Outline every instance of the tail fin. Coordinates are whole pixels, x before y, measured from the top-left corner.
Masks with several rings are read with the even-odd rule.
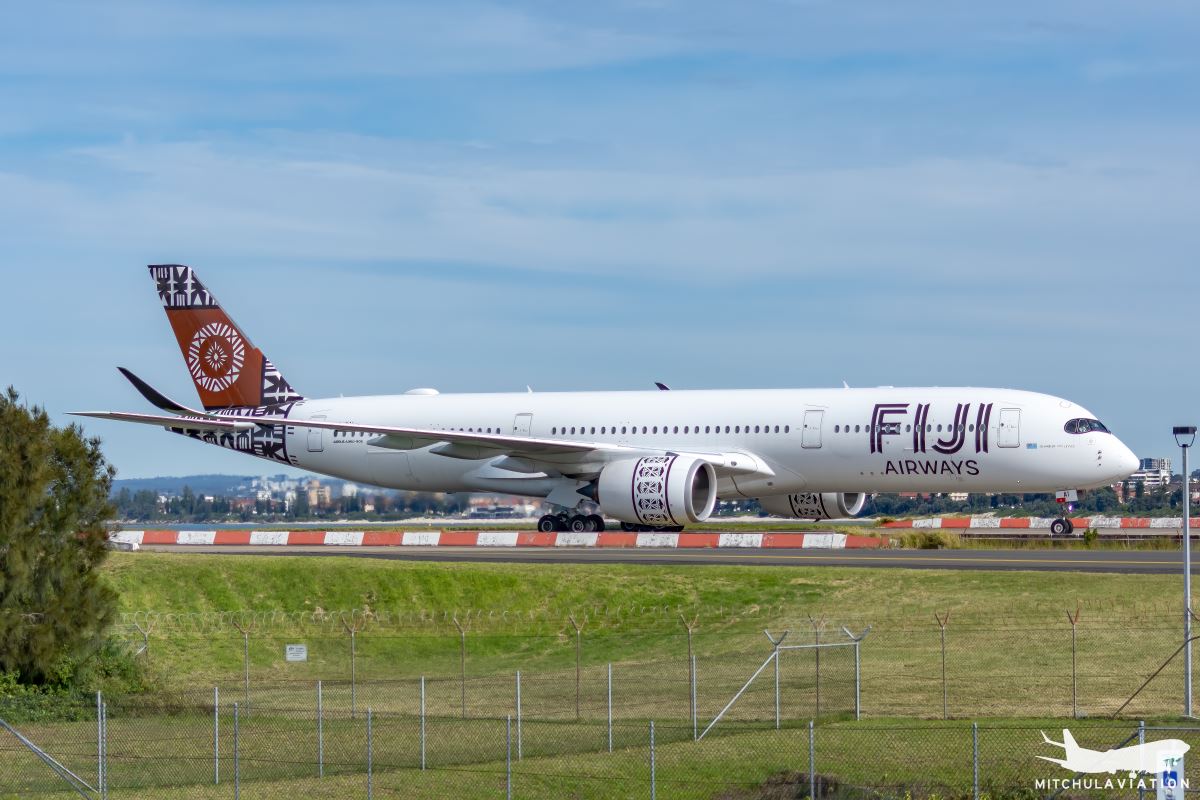
[[[1063,728],[1063,746],[1066,752],[1068,759],[1070,759],[1071,755],[1080,749],[1069,729]]]
[[[191,268],[183,265],[150,265],[149,270],[204,408],[210,410],[237,407],[274,406],[302,399],[261,351],[256,348],[222,309]]]

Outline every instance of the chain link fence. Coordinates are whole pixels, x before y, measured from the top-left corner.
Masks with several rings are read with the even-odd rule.
[[[1064,754],[1042,738],[1042,728],[1026,724],[943,722],[898,723],[787,721],[779,728],[756,721],[729,725],[697,742],[687,721],[608,719],[557,720],[419,715],[368,710],[354,719],[346,714],[319,716],[314,709],[261,709],[247,716],[236,703],[216,708],[180,707],[145,713],[135,708],[108,708],[102,725],[94,709],[90,721],[26,723],[19,734],[45,751],[61,768],[54,771],[14,737],[0,732],[0,797],[220,798],[337,797],[475,797],[830,798],[1037,797],[1078,796],[1080,791],[1126,797],[1155,792],[1153,775],[1075,773],[1038,757]],[[1101,751],[1169,737],[1200,745],[1200,728],[1143,726],[1129,721],[1075,723],[1069,728],[1080,746]],[[1182,778],[1200,787],[1200,764],[1192,760]]]
[[[188,662],[188,677],[148,694],[80,702],[54,697],[0,699],[0,715],[14,730],[0,732],[0,797],[101,797],[452,796],[749,798],[1007,795],[1052,796],[1069,773],[1034,756],[1062,756],[1045,744],[1038,730],[1069,726],[1081,746],[1108,749],[1137,736],[1137,720],[1179,713],[1183,666],[1167,658],[1180,642],[1176,620],[1161,614],[1093,616],[1065,611],[1059,620],[989,619],[932,609],[928,618],[822,618],[751,620],[688,614],[609,626],[581,613],[550,631],[462,614],[401,623],[373,613],[333,614],[317,623],[299,614],[210,619],[139,616],[118,632],[133,653],[153,669]],[[286,661],[288,644],[305,644],[307,661]],[[1069,722],[997,722],[1002,718],[1065,718]],[[1196,733],[1188,727],[1175,737],[1191,742]],[[1097,721],[1121,709],[1122,720]]]

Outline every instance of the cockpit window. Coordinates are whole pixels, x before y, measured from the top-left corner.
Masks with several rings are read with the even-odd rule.
[[[1100,432],[1109,433],[1109,431],[1100,421],[1093,419],[1080,418],[1070,420],[1065,424],[1064,429],[1067,433],[1076,434],[1084,434],[1092,432]]]

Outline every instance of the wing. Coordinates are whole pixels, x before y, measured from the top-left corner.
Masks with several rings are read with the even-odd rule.
[[[773,476],[774,472],[764,462],[744,452],[686,451],[675,449],[641,447],[603,442],[577,441],[356,423],[347,421],[308,420],[274,416],[210,415],[199,416],[194,414],[180,416],[145,414],[130,412],[87,411],[70,413],[74,415],[151,425],[171,429],[231,432],[252,430],[259,426],[280,425],[362,433],[375,436],[367,444],[388,449],[411,450],[426,448],[443,457],[471,460],[510,456],[555,467],[558,471],[585,474],[597,472],[608,461],[669,453],[694,456],[708,461],[719,474]]]
[[[279,424],[372,434],[378,437],[367,442],[378,447],[401,450],[419,449],[432,446],[432,451],[445,457],[477,460],[503,455],[510,455],[555,464],[607,461],[668,453],[692,455],[709,461],[719,473],[774,475],[773,471],[758,459],[746,453],[683,451],[677,449],[651,448],[592,441],[569,441],[530,437],[379,425],[323,420],[304,420],[276,417],[247,417],[222,415],[221,419],[253,424]]]

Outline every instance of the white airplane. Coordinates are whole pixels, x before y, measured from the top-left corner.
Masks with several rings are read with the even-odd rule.
[[[1157,773],[1164,760],[1181,758],[1191,748],[1186,742],[1176,739],[1161,740],[1122,748],[1099,751],[1079,747],[1068,729],[1063,729],[1064,743],[1051,741],[1042,731],[1043,742],[1065,749],[1065,758],[1061,759],[1043,756],[1037,758],[1057,764],[1069,770],[1081,773],[1114,773],[1118,771]]]
[[[852,517],[860,512],[869,492],[1059,492],[1060,499],[1074,498],[1076,490],[1111,485],[1139,467],[1135,455],[1086,409],[1060,398],[1025,391],[973,388],[912,388],[682,391],[670,390],[609,392],[446,394],[422,387],[394,396],[311,398],[300,395],[225,313],[191,268],[177,264],[148,267],[204,407],[201,411],[170,400],[125,369],[120,370],[161,414],[80,411],[79,415],[154,425],[195,439],[330,476],[397,489],[448,492],[486,491],[543,498],[562,511],[540,518],[539,530],[599,530],[606,516],[620,521],[626,530],[675,530],[707,520],[719,498],[756,498],[771,515],[808,520]],[[1055,533],[1071,532],[1068,519],[1055,520]]]

